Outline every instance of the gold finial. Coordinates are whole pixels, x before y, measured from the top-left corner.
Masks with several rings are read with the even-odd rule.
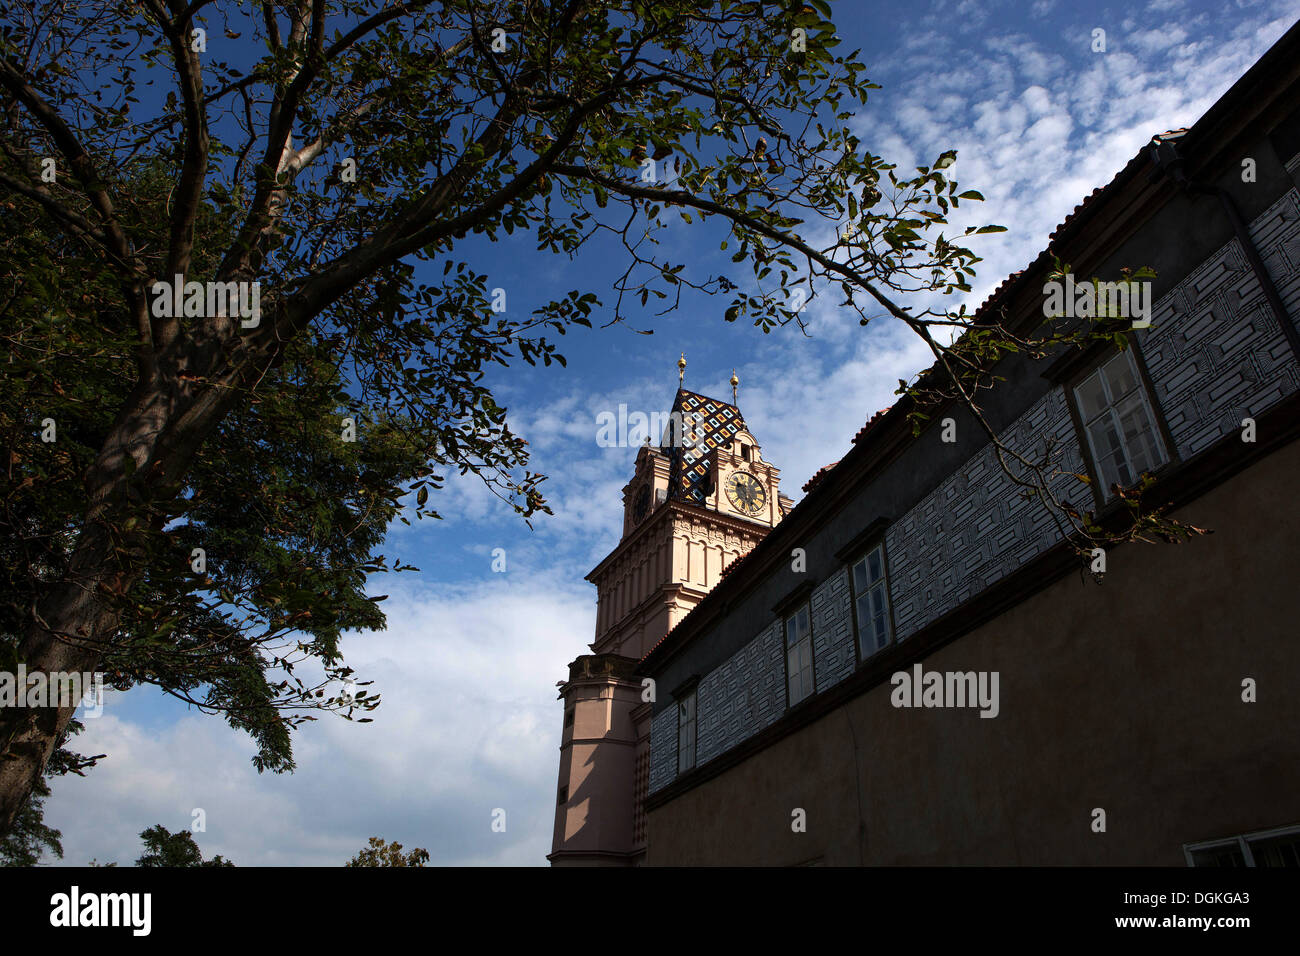
[[[730,380],[733,390],[733,405],[737,403],[737,398],[739,379],[733,367],[733,373]]]
[[[682,384],[687,363],[684,356],[684,352],[683,352],[677,364],[679,371],[679,386]]]

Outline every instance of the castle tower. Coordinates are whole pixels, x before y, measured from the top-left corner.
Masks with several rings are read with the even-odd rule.
[[[733,404],[679,388],[658,445],[646,444],[638,450],[632,478],[623,489],[623,534],[617,547],[586,576],[597,588],[598,611],[592,653],[573,660],[560,690],[564,711],[553,847],[548,859],[555,865],[636,865],[645,857],[645,816],[642,804],[648,788],[650,702],[642,700],[642,685],[630,676],[637,663],[719,580],[724,568],[755,546],[793,505],[779,490],[779,470],[765,461],[735,402],[738,383],[733,371]],[[679,361],[679,384],[686,364]]]

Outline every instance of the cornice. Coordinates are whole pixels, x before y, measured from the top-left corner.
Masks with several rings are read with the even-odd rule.
[[[657,506],[649,517],[620,542],[602,561],[585,576],[585,580],[595,584],[595,579],[620,558],[647,534],[650,528],[668,520],[664,515],[671,514],[707,522],[742,533],[766,536],[777,526],[770,526],[722,514],[714,510],[691,505],[671,498]]]

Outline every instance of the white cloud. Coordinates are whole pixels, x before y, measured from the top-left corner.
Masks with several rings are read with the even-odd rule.
[[[298,768],[292,775],[258,775],[250,763],[252,744],[216,718],[187,715],[153,729],[116,716],[112,702],[75,742],[81,752],[111,754],[85,778],[58,780],[47,806],[46,821],[62,830],[66,864],[83,865],[92,857],[127,865],[140,854],[138,833],[158,822],[174,831],[189,826],[194,807],[206,812],[207,830],[195,837],[205,856],[219,853],[241,865],[341,865],[374,835],[429,849],[436,864],[540,864],[550,847],[561,710],[553,689],[568,660],[585,651],[595,623],[591,587],[567,575],[508,573],[469,586],[440,587],[414,582],[394,587],[387,603],[388,631],[347,640],[347,661],[383,695],[373,723],[361,724],[326,715],[301,730],[296,745]],[[491,832],[492,810],[507,810],[506,833]]]
[[[923,68],[900,90],[876,101],[857,119],[856,128],[866,144],[902,166],[914,166],[916,156],[932,156],[946,148],[958,148],[958,163],[952,170],[965,188],[978,188],[987,199],[954,218],[961,225],[991,221],[1009,226],[1007,234],[985,237],[974,247],[984,258],[969,304],[976,305],[1009,274],[1025,266],[1046,246],[1049,233],[1095,188],[1108,182],[1155,133],[1192,124],[1293,23],[1296,4],[1278,4],[1272,17],[1243,19],[1226,32],[1203,17],[1183,17],[1156,30],[1118,32],[1107,54],[1075,53],[1068,58],[1026,35],[999,36],[986,40],[987,55],[967,58],[963,70],[971,74],[959,84]],[[920,122],[929,115],[925,104],[961,95],[961,104],[945,110],[941,122]],[[1140,59],[1124,49],[1131,45],[1146,51]]]

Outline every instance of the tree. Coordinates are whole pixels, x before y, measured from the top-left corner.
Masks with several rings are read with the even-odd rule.
[[[402,853],[402,845],[396,842],[388,843],[378,837],[370,837],[367,846],[344,865],[351,867],[424,867],[430,858],[427,850],[417,848],[405,854]]]
[[[903,389],[913,396],[945,390],[977,409],[969,380],[1001,353],[997,335],[955,359],[932,323],[974,329],[969,317],[908,311],[896,298],[966,291],[978,257],[961,242],[991,225],[944,237],[949,209],[981,197],[950,180],[953,152],[905,177],[863,145],[846,124],[872,88],[855,53],[840,55],[827,3],[744,0],[429,0],[256,3],[252,18],[203,0],[65,7],[23,0],[0,14],[0,183],[56,243],[55,264],[6,289],[4,427],[19,443],[0,487],[25,553],[10,581],[13,647],[30,672],[105,670],[124,687],[145,679],[204,702],[260,739],[259,766],[290,767],[288,707],[352,706],[360,695],[297,686],[289,678],[303,657],[324,665],[329,681],[350,681],[336,646],[341,628],[380,626],[383,616],[364,606],[364,576],[393,567],[372,555],[383,522],[398,514],[398,490],[415,490],[418,515],[448,469],[477,474],[525,518],[548,510],[526,452],[482,378],[492,364],[564,361],[549,337],[590,322],[599,296],[578,288],[527,313],[497,311],[482,250],[505,234],[528,232],[543,252],[570,257],[611,235],[627,253],[628,269],[614,279],[610,321],[625,321],[628,302],[677,304],[683,287],[726,297],[721,318],[768,328],[801,320],[802,305],[829,286],[908,325],[932,347],[940,371]],[[0,711],[0,831],[8,829],[74,711],[62,706]],[[657,236],[672,224],[722,225],[722,245],[753,274],[747,286],[672,258]],[[371,435],[373,458],[341,446],[350,432]],[[267,498],[240,520],[249,487]],[[67,437],[36,446],[49,421]],[[195,570],[196,548],[216,564],[216,572]],[[293,455],[274,439],[298,429]],[[346,580],[338,603],[321,584]],[[304,464],[331,457],[324,476]]]
[[[36,866],[46,851],[61,859],[64,855],[61,832],[46,825],[44,821],[44,802],[51,792],[49,782],[52,778],[71,773],[81,776],[103,756],[84,757],[60,745],[54,752],[45,769],[44,776],[38,781],[17,816],[13,828],[0,839],[0,866]],[[85,726],[75,718],[68,724],[67,737],[81,733]]]
[[[141,832],[140,836],[144,845],[144,851],[134,864],[139,867],[234,867],[233,863],[225,860],[219,855],[205,861],[192,835],[187,829],[172,834],[163,825],[157,825]]]
[[[297,709],[367,710],[376,703],[338,657],[338,638],[343,630],[381,627],[384,617],[364,588],[367,573],[401,566],[373,553],[403,494],[413,488],[423,514],[437,462],[491,475],[524,460],[523,449],[479,379],[483,363],[504,360],[508,347],[550,357],[551,347],[528,338],[525,323],[480,321],[480,316],[445,313],[445,321],[409,321],[378,342],[367,316],[382,309],[395,322],[393,295],[358,286],[330,312],[349,334],[342,360],[390,363],[384,353],[396,337],[418,336],[440,373],[421,393],[418,421],[375,396],[373,382],[350,394],[343,388],[338,344],[317,329],[274,347],[277,360],[261,371],[256,396],[214,421],[203,443],[192,447],[184,483],[165,490],[139,479],[121,526],[97,525],[103,509],[87,508],[85,477],[95,473],[124,406],[141,382],[119,290],[92,251],[48,216],[44,185],[6,205],[20,227],[8,232],[13,270],[5,310],[13,321],[0,422],[10,449],[4,502],[7,556],[0,648],[35,671],[43,666],[21,637],[35,619],[47,636],[46,660],[64,660],[64,670],[101,667],[119,690],[146,681],[226,717],[258,738],[258,768],[291,769],[289,734]],[[116,588],[100,588],[104,628],[54,629],[41,612],[53,581],[88,583],[75,564],[78,545],[96,536],[121,567]],[[152,223],[165,222],[171,184],[158,157],[123,165],[114,193],[114,227],[142,239]],[[60,726],[72,710],[65,706],[51,726],[47,715],[5,713],[6,773],[39,753],[19,740],[24,723],[29,734]],[[197,209],[189,264],[197,270],[216,268],[205,244],[233,237],[206,202]],[[61,442],[41,442],[27,411],[38,402],[48,421],[62,423]],[[293,672],[304,657],[323,664],[327,681],[308,687]],[[169,388],[191,380],[191,356],[172,355]],[[512,486],[532,495],[520,512],[545,510],[531,475]],[[356,441],[339,441],[340,425],[356,429]],[[22,805],[21,786],[6,803],[6,813]],[[135,472],[133,457],[118,456],[118,466]],[[328,683],[343,683],[340,692],[325,698]],[[250,508],[248,489],[260,492]]]
[[[172,529],[173,554],[149,563],[137,588],[143,613],[123,618],[119,639],[101,664],[116,689],[149,682],[252,733],[258,743],[257,766],[279,770],[293,767],[288,731],[310,709],[336,709],[345,715],[374,708],[378,698],[354,681],[348,698],[317,695],[323,685],[306,685],[291,673],[298,643],[278,647],[290,622],[326,657],[344,628],[382,627],[383,615],[364,589],[364,567],[377,564],[373,551],[410,475],[424,467],[424,459],[388,427],[366,429],[353,444],[333,441],[330,397],[339,385],[335,368],[308,351],[293,362],[291,376],[278,369],[269,374],[253,411],[235,414],[200,451],[190,474],[186,524]],[[18,664],[15,634],[40,595],[40,583],[66,564],[69,518],[81,504],[80,475],[94,462],[94,448],[110,426],[122,369],[114,335],[104,316],[51,309],[45,302],[69,300],[95,265],[75,244],[62,243],[29,208],[9,202],[0,226],[0,276],[20,293],[9,300],[7,313],[15,319],[11,355],[23,356],[22,339],[35,329],[47,345],[62,340],[78,352],[75,371],[55,363],[32,363],[25,375],[0,378],[0,428],[10,461],[25,473],[0,505],[0,563],[5,600],[0,605],[0,658],[8,671]],[[156,168],[146,168],[121,192],[144,218],[161,216],[169,186]],[[59,441],[46,444],[10,412],[23,400],[39,402],[45,413],[65,425]],[[327,661],[327,678],[347,680],[350,670]],[[225,595],[214,596],[202,583],[221,580]],[[201,544],[205,557],[197,571],[192,555]],[[278,454],[270,459],[260,450],[274,446]],[[286,679],[274,682],[267,676],[278,670]],[[257,501],[248,501],[248,489],[258,489]]]
[[[45,825],[43,818],[43,802],[50,792],[49,785],[42,779],[37,782],[25,804],[20,811],[11,830],[0,839],[0,866],[13,867],[28,867],[37,865],[41,857],[47,850],[59,858],[63,856],[61,832]]]

